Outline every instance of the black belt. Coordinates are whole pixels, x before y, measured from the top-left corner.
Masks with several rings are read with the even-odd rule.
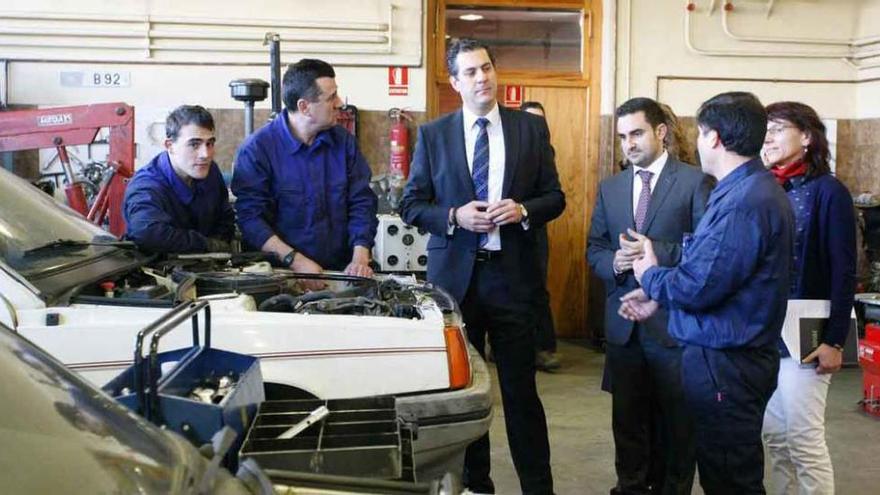
[[[478,249],[476,252],[476,261],[481,262],[495,260],[501,258],[502,254],[502,250],[492,250]]]

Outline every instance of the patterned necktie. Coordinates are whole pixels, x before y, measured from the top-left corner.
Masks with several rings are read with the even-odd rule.
[[[653,173],[646,170],[642,170],[637,172],[642,181],[642,186],[637,205],[635,216],[636,231],[641,232],[645,221],[651,198],[651,180]]]
[[[487,128],[489,121],[485,118],[478,118],[475,123],[480,127],[478,135],[475,143],[472,161],[472,176],[476,200],[483,201],[488,201],[489,160],[489,142]],[[480,247],[484,247],[488,240],[488,236],[484,233],[479,233],[478,238]]]

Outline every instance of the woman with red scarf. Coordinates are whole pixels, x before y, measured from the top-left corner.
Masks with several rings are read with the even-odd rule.
[[[795,213],[796,227],[793,255],[793,273],[789,299],[830,300],[830,316],[822,344],[804,360],[815,363],[814,367],[802,368],[796,355],[794,359],[780,338],[781,361],[777,388],[766,408],[763,433],[771,464],[771,493],[834,494],[833,470],[825,439],[824,415],[831,374],[841,369],[842,349],[848,333],[855,288],[856,254],[856,223],[852,197],[844,185],[830,174],[829,151],[824,125],[811,107],[798,102],[780,102],[767,106],[768,126],[762,156],[779,183],[786,191]]]

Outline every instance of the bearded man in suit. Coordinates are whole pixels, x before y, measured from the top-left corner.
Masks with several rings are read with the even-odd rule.
[[[639,287],[632,270],[634,260],[643,257],[645,238],[650,238],[662,266],[675,266],[679,261],[683,243],[701,220],[711,188],[712,180],[697,168],[672,159],[663,143],[668,130],[662,108],[650,98],[632,98],[616,110],[617,129],[622,151],[632,166],[600,183],[593,213],[587,255],[591,267],[606,286],[606,371],[612,395],[612,427],[615,443],[615,464],[618,481],[610,493],[624,495],[649,493],[690,494],[694,476],[695,460],[692,421],[687,412],[681,385],[681,346],[667,332],[667,314],[662,311],[642,322],[634,322],[619,316],[620,297]]]

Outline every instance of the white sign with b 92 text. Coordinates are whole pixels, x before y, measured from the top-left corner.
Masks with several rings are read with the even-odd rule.
[[[126,71],[102,70],[88,70],[84,71],[61,71],[61,85],[67,87],[105,87],[109,88],[130,86],[130,72]]]

